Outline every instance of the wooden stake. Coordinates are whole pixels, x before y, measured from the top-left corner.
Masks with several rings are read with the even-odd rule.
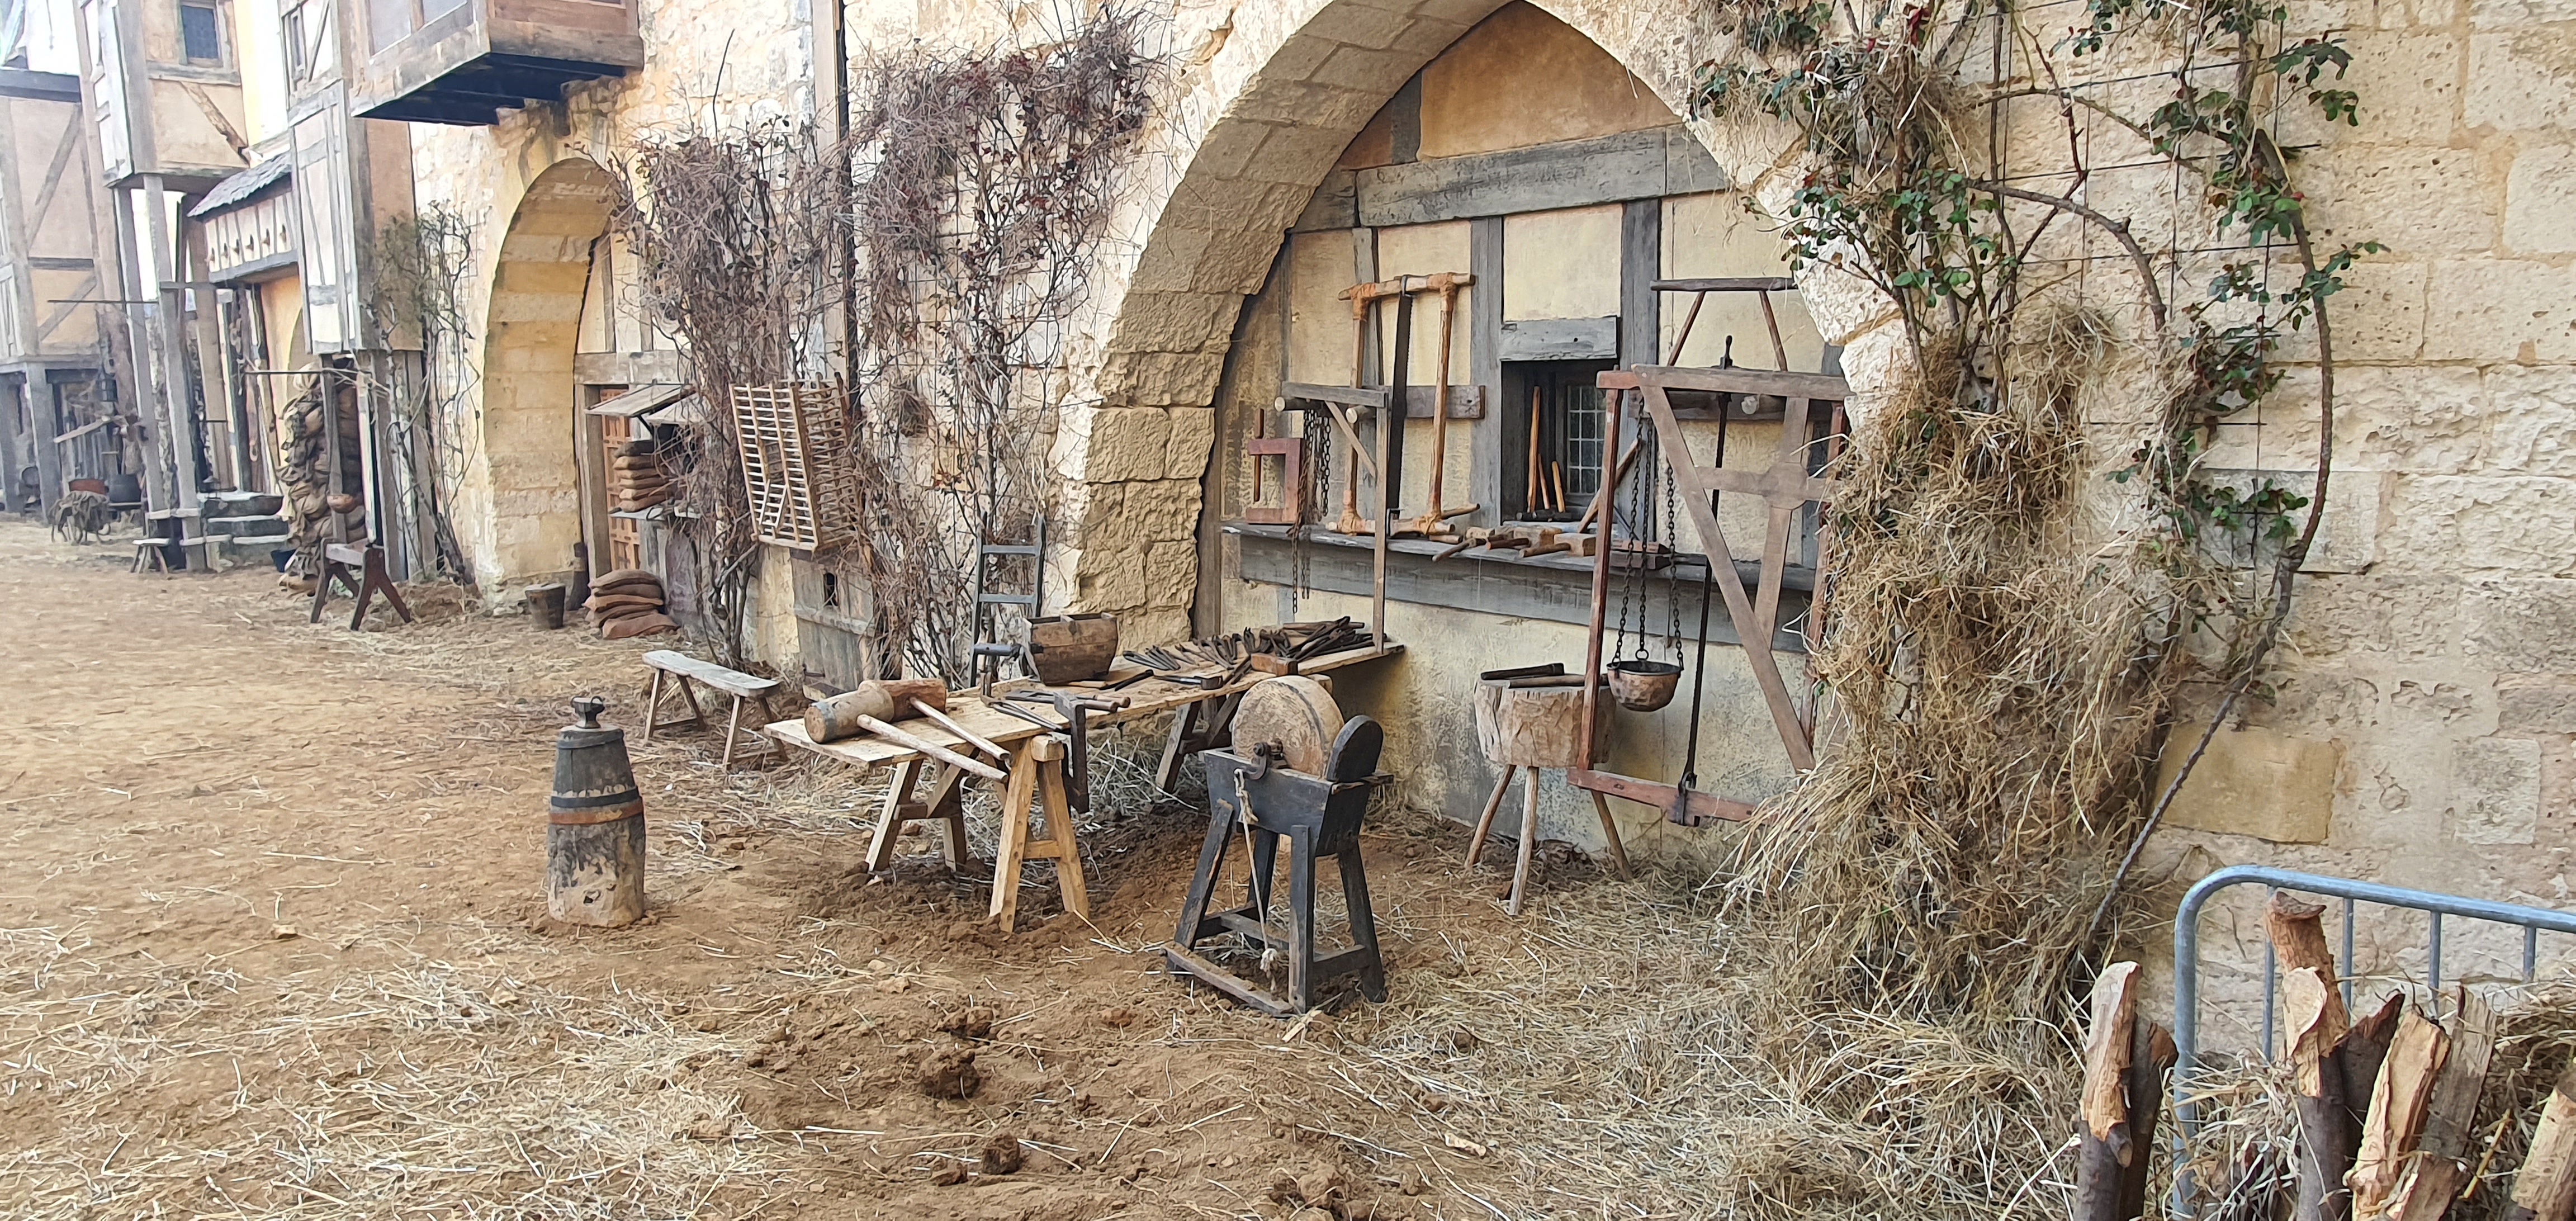
[[[2163,1077],[2177,1056],[2170,1033],[2160,1026],[2138,1027],[2134,1019],[2137,963],[2125,962],[2112,965],[2097,981],[2093,995],[2091,1031],[2087,1041],[2074,1218],[2078,1221],[2132,1221],[2142,1215],[2147,1183],[2148,1153],[2164,1096]]]
[[[2506,1221],[2568,1221],[2576,1212],[2576,1061],[2572,1061],[2544,1103],[2525,1161],[2516,1175]]]
[[[2438,1024],[2409,1006],[2401,1018],[2399,1029],[2383,1062],[2361,1130],[2361,1145],[2347,1179],[2352,1191],[2353,1215],[2360,1218],[2379,1218],[2385,1213],[2420,1137],[2432,1091],[2449,1051],[2449,1037]]]
[[[2464,984],[2456,992],[2456,1021],[2449,1055],[2430,1097],[2416,1159],[2387,1211],[2397,1221],[2439,1221],[2471,1179],[2467,1160],[2472,1148],[2476,1108],[2500,1026],[2495,1012]]]
[[[2124,1167],[2136,1154],[2129,1129],[2126,1074],[2134,1049],[2135,987],[2139,965],[2133,961],[2111,964],[2097,979],[2092,992],[2090,1027],[2085,1049],[2077,1173],[2076,1221],[2124,1221],[2117,1212]]]

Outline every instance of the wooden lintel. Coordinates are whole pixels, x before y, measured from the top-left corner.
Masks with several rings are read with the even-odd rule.
[[[1382,408],[1390,398],[1387,387],[1355,387],[1309,383],[1285,383],[1279,392],[1291,410],[1304,410],[1300,403],[1330,403],[1373,410]],[[1449,419],[1483,419],[1486,407],[1486,387],[1481,385],[1451,384],[1447,415]],[[1435,401],[1435,387],[1427,385],[1406,387],[1407,419],[1430,419]]]
[[[1630,371],[1643,382],[1652,382],[1665,388],[1739,394],[1758,394],[1823,401],[1846,401],[1850,394],[1848,382],[1840,375],[1734,367],[1634,366]]]
[[[1670,812],[1679,791],[1676,785],[1647,781],[1599,770],[1577,768],[1566,771],[1567,782],[1576,787],[1616,797]],[[1695,790],[1690,793],[1686,814],[1690,820],[1715,819],[1727,821],[1751,821],[1756,815],[1756,807],[1749,803],[1723,798],[1710,793]]]
[[[1651,287],[1657,292],[1693,292],[1796,291],[1797,285],[1793,279],[1785,277],[1735,277],[1731,278],[1684,278],[1655,280]]]

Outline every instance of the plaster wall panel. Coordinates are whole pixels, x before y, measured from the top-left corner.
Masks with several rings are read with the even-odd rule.
[[[1621,229],[1623,209],[1617,205],[1512,215],[1504,219],[1503,317],[1512,320],[1594,318],[1619,314]]]
[[[1539,8],[1515,2],[1498,10],[1426,68],[1423,75],[1421,155],[1427,158],[1495,151],[1661,126],[1675,121],[1675,114],[1598,45]]]

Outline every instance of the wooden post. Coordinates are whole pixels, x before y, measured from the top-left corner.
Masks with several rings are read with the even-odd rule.
[[[2576,1212],[2576,1061],[2572,1061],[2544,1103],[2525,1162],[2516,1175],[2506,1221],[2568,1221]]]

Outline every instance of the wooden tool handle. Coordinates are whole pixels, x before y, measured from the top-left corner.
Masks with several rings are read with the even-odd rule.
[[[916,698],[912,703],[913,709],[925,717],[939,724],[963,740],[997,758],[1007,758],[1009,753],[1005,748],[969,730],[942,711]]]
[[[911,749],[970,774],[996,781],[1005,780],[1005,773],[972,758],[937,745],[876,718],[862,715],[855,718],[858,724],[869,732],[892,743]]]

